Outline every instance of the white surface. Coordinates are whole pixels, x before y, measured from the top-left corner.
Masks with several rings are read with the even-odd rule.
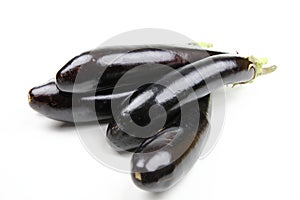
[[[1,1],[0,8],[1,99],[0,168],[0,199],[8,200],[13,199],[57,199],[176,199],[291,199],[300,199],[300,173],[299,94],[299,34],[299,10],[296,1],[274,1],[270,4],[265,1],[160,1],[79,1],[29,1]],[[147,27],[170,29],[181,33],[195,40],[213,42],[216,48],[236,49],[242,53],[268,57],[271,62],[277,64],[279,68],[274,74],[258,79],[255,83],[232,89],[227,87],[226,118],[222,136],[213,152],[205,160],[199,160],[186,178],[170,191],[162,194],[151,194],[140,190],[134,186],[130,179],[129,175],[116,172],[103,166],[92,158],[81,145],[74,128],[64,126],[41,116],[30,109],[27,103],[27,93],[30,88],[53,77],[62,64],[77,54],[94,47],[110,37],[125,31]]]

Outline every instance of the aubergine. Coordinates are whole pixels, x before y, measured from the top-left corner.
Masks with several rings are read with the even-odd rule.
[[[151,137],[135,137],[134,135],[128,134],[122,130],[114,120],[112,120],[108,125],[106,135],[107,140],[111,147],[115,150],[119,152],[127,151],[131,152],[135,152],[140,145],[146,140],[150,138]],[[180,125],[181,117],[181,109],[177,108],[175,112],[174,110],[172,117],[174,117],[168,121],[161,129],[162,130],[172,127],[176,127]],[[209,102],[208,97],[209,99],[209,95],[208,95],[198,100],[199,108],[202,113],[206,113],[208,112]],[[135,95],[137,95],[137,92],[135,92]],[[192,111],[193,110],[189,110],[188,112]],[[141,89],[139,93],[142,92]]]
[[[62,91],[67,92],[73,92],[80,93],[110,89],[114,88],[121,77],[127,72],[135,67],[139,66],[139,69],[130,74],[125,81],[118,85],[118,87],[126,86],[134,84],[137,78],[142,79],[150,75],[153,77],[160,76],[161,69],[159,65],[154,65],[150,67],[143,64],[159,64],[166,65],[174,69],[176,69],[193,62],[210,56],[225,53],[201,48],[200,46],[190,45],[183,46],[167,45],[129,45],[127,46],[108,46],[85,52],[75,57],[65,64],[57,73],[56,78],[57,87]]]
[[[124,99],[128,96],[134,92],[130,91],[117,94],[112,94],[112,91],[102,91],[95,94],[91,94],[87,93],[78,95],[72,95],[72,93],[68,93],[60,91],[56,86],[55,81],[49,81],[48,83],[32,88],[29,92],[28,99],[29,97],[29,104],[31,108],[49,118],[60,121],[72,123],[77,122],[88,122],[92,121],[109,122],[112,118],[111,105],[111,101],[115,99]],[[76,118],[73,117],[73,114],[76,114]]]
[[[177,70],[169,73],[152,85],[148,87],[143,92],[138,94],[131,102],[126,101],[119,107],[120,114],[114,118],[121,130],[128,133],[133,130],[132,126],[137,128],[140,126],[144,127],[157,124],[161,124],[165,117],[168,118],[171,110],[175,110],[182,105],[200,98],[225,85],[230,84],[242,84],[253,81],[257,76],[273,72],[276,68],[276,66],[272,66],[268,68],[262,68],[266,61],[251,57],[242,57],[238,55],[222,54],[206,58],[183,67]],[[147,134],[151,135],[152,133],[147,133],[147,128],[145,131],[137,134]],[[163,115],[161,111],[163,109],[166,114],[167,117]],[[149,109],[152,109],[152,117],[150,116]],[[162,109],[153,109],[158,107]],[[153,114],[153,110],[156,112]],[[138,137],[140,135],[134,135]]]
[[[167,128],[160,131],[154,136],[144,141],[133,155],[131,161],[131,176],[134,183],[140,188],[147,191],[156,192],[162,192],[168,190],[181,180],[184,176],[193,166],[198,159],[204,146],[209,134],[209,122],[210,112],[202,110],[199,107],[199,111],[192,106],[187,108],[190,114],[186,116],[185,123]],[[199,100],[199,105],[204,105],[209,106],[209,94],[207,96]],[[194,115],[200,115],[199,119],[195,119]]]

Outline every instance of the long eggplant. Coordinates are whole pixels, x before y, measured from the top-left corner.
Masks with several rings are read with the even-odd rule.
[[[209,57],[185,66],[175,71],[169,73],[139,94],[129,103],[125,100],[123,104],[119,106],[120,114],[115,119],[119,127],[124,131],[128,133],[135,129],[131,127],[146,126],[161,124],[164,119],[169,117],[170,111],[175,110],[182,105],[200,98],[225,85],[230,84],[241,84],[253,81],[257,76],[275,71],[276,66],[272,66],[268,68],[262,68],[265,63],[262,61],[253,57],[242,57],[238,55],[222,54]],[[150,115],[149,110],[152,109],[152,118]],[[166,114],[166,116],[163,115],[162,108]],[[145,134],[145,131],[138,134]],[[146,134],[151,134],[150,132]]]
[[[80,93],[93,91],[110,89],[114,88],[119,79],[127,72],[135,67],[139,66],[139,69],[130,74],[127,79],[118,86],[120,87],[135,84],[137,78],[142,79],[147,76],[151,76],[153,77],[160,76],[161,70],[159,65],[154,65],[150,67],[143,64],[159,64],[166,65],[174,69],[177,69],[185,65],[210,56],[225,53],[206,49],[193,45],[181,46],[177,45],[133,45],[129,46],[119,46],[103,47],[90,51],[85,52],[75,57],[65,64],[58,72],[56,76],[57,87],[62,91]]]

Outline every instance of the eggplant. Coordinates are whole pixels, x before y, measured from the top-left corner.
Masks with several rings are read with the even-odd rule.
[[[122,130],[114,120],[112,120],[108,125],[106,135],[107,140],[111,147],[115,150],[119,152],[127,151],[131,152],[135,152],[140,145],[146,140],[150,138],[151,137],[135,137],[134,135],[128,134]],[[173,113],[172,118],[160,129],[163,130],[172,127],[181,125],[180,124],[181,118],[181,109],[177,108]],[[198,100],[199,106],[199,108],[202,113],[207,113],[208,111],[209,95],[208,95]],[[137,95],[143,91],[141,89],[139,92],[135,92],[134,94]]]
[[[129,134],[123,131],[113,119],[108,125],[106,133],[106,137],[108,142],[113,149],[119,152],[129,151],[130,152],[135,152],[140,145],[147,139],[148,139],[154,136],[152,135],[149,137],[137,137],[134,135],[130,133]],[[181,117],[180,116],[180,112],[178,112],[174,117],[173,119],[168,121],[165,125],[161,127],[162,130],[173,126],[178,126],[180,122]]]
[[[202,97],[223,86],[229,84],[242,84],[253,81],[257,76],[273,72],[276,68],[276,66],[272,66],[268,68],[262,68],[265,63],[264,61],[251,57],[244,57],[237,55],[221,54],[206,58],[183,67],[177,70],[169,73],[152,85],[137,95],[135,99],[128,103],[127,99],[119,108],[120,114],[114,118],[119,127],[123,131],[131,134],[132,131],[141,127],[148,127],[152,125],[162,124],[162,121],[169,117],[170,112],[187,103]],[[145,131],[137,133],[143,135],[147,134],[150,136],[152,132],[147,132],[146,128]],[[153,118],[150,115],[149,110],[151,109]],[[138,137],[140,135],[134,135]]]
[[[56,86],[55,82],[51,80],[47,83],[40,86],[35,87],[30,90],[28,97],[31,108],[49,118],[56,120],[65,122],[74,123],[73,111],[76,116],[76,122],[86,122],[95,121],[104,122],[108,122],[112,119],[111,104],[111,100],[120,99],[118,100],[124,99],[129,96],[134,92],[130,91],[117,94],[112,94],[112,91],[102,91],[95,94],[89,93],[80,94],[72,95],[72,93],[68,93],[60,91]]]
[[[141,81],[145,77],[151,76],[153,77],[160,76],[161,70],[159,65],[154,65],[150,67],[148,65],[142,66],[145,64],[159,64],[166,65],[174,69],[177,69],[192,62],[214,55],[225,53],[223,52],[215,51],[201,48],[201,47],[193,45],[180,46],[170,45],[132,45],[130,46],[113,46],[103,47],[90,51],[85,52],[75,57],[65,64],[58,72],[56,76],[56,80],[57,86],[61,91],[68,92],[84,93],[85,92],[105,90],[114,88],[121,77],[127,72],[135,67],[139,66],[139,69],[130,74],[127,79],[123,82],[118,87],[133,85],[138,77]]]
[[[209,133],[209,121],[210,113],[207,108],[206,111],[199,108],[199,112],[194,106],[190,106],[187,108],[189,115],[185,116],[185,122],[180,124],[180,126],[174,126],[161,130],[154,136],[144,141],[133,155],[131,161],[131,176],[134,183],[141,189],[152,192],[162,192],[168,190],[181,180],[184,176],[193,166],[198,159]],[[209,107],[209,94],[203,98],[199,100],[199,105],[204,105]],[[199,119],[195,119],[194,115],[200,115]]]

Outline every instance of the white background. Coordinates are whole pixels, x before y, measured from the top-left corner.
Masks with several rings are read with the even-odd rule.
[[[299,88],[299,75],[300,71],[299,60],[299,8],[295,1],[155,1],[69,1],[12,1],[0,2],[0,16],[1,94],[0,103],[1,107],[0,158],[0,200],[20,199],[29,200],[92,199],[232,199],[300,199],[300,175]],[[270,62],[278,65],[278,70],[273,74],[257,79],[255,83],[231,89],[227,87],[226,119],[221,137],[214,151],[206,158],[197,162],[186,178],[170,191],[160,194],[151,194],[135,187],[128,174],[119,173],[100,164],[89,155],[80,142],[74,127],[68,127],[39,115],[28,107],[27,93],[30,88],[44,82],[53,77],[58,69],[71,58],[83,51],[91,49],[117,34],[134,29],[147,27],[169,29],[183,34],[195,40],[212,42],[217,46],[238,50],[243,53],[269,57]]]

